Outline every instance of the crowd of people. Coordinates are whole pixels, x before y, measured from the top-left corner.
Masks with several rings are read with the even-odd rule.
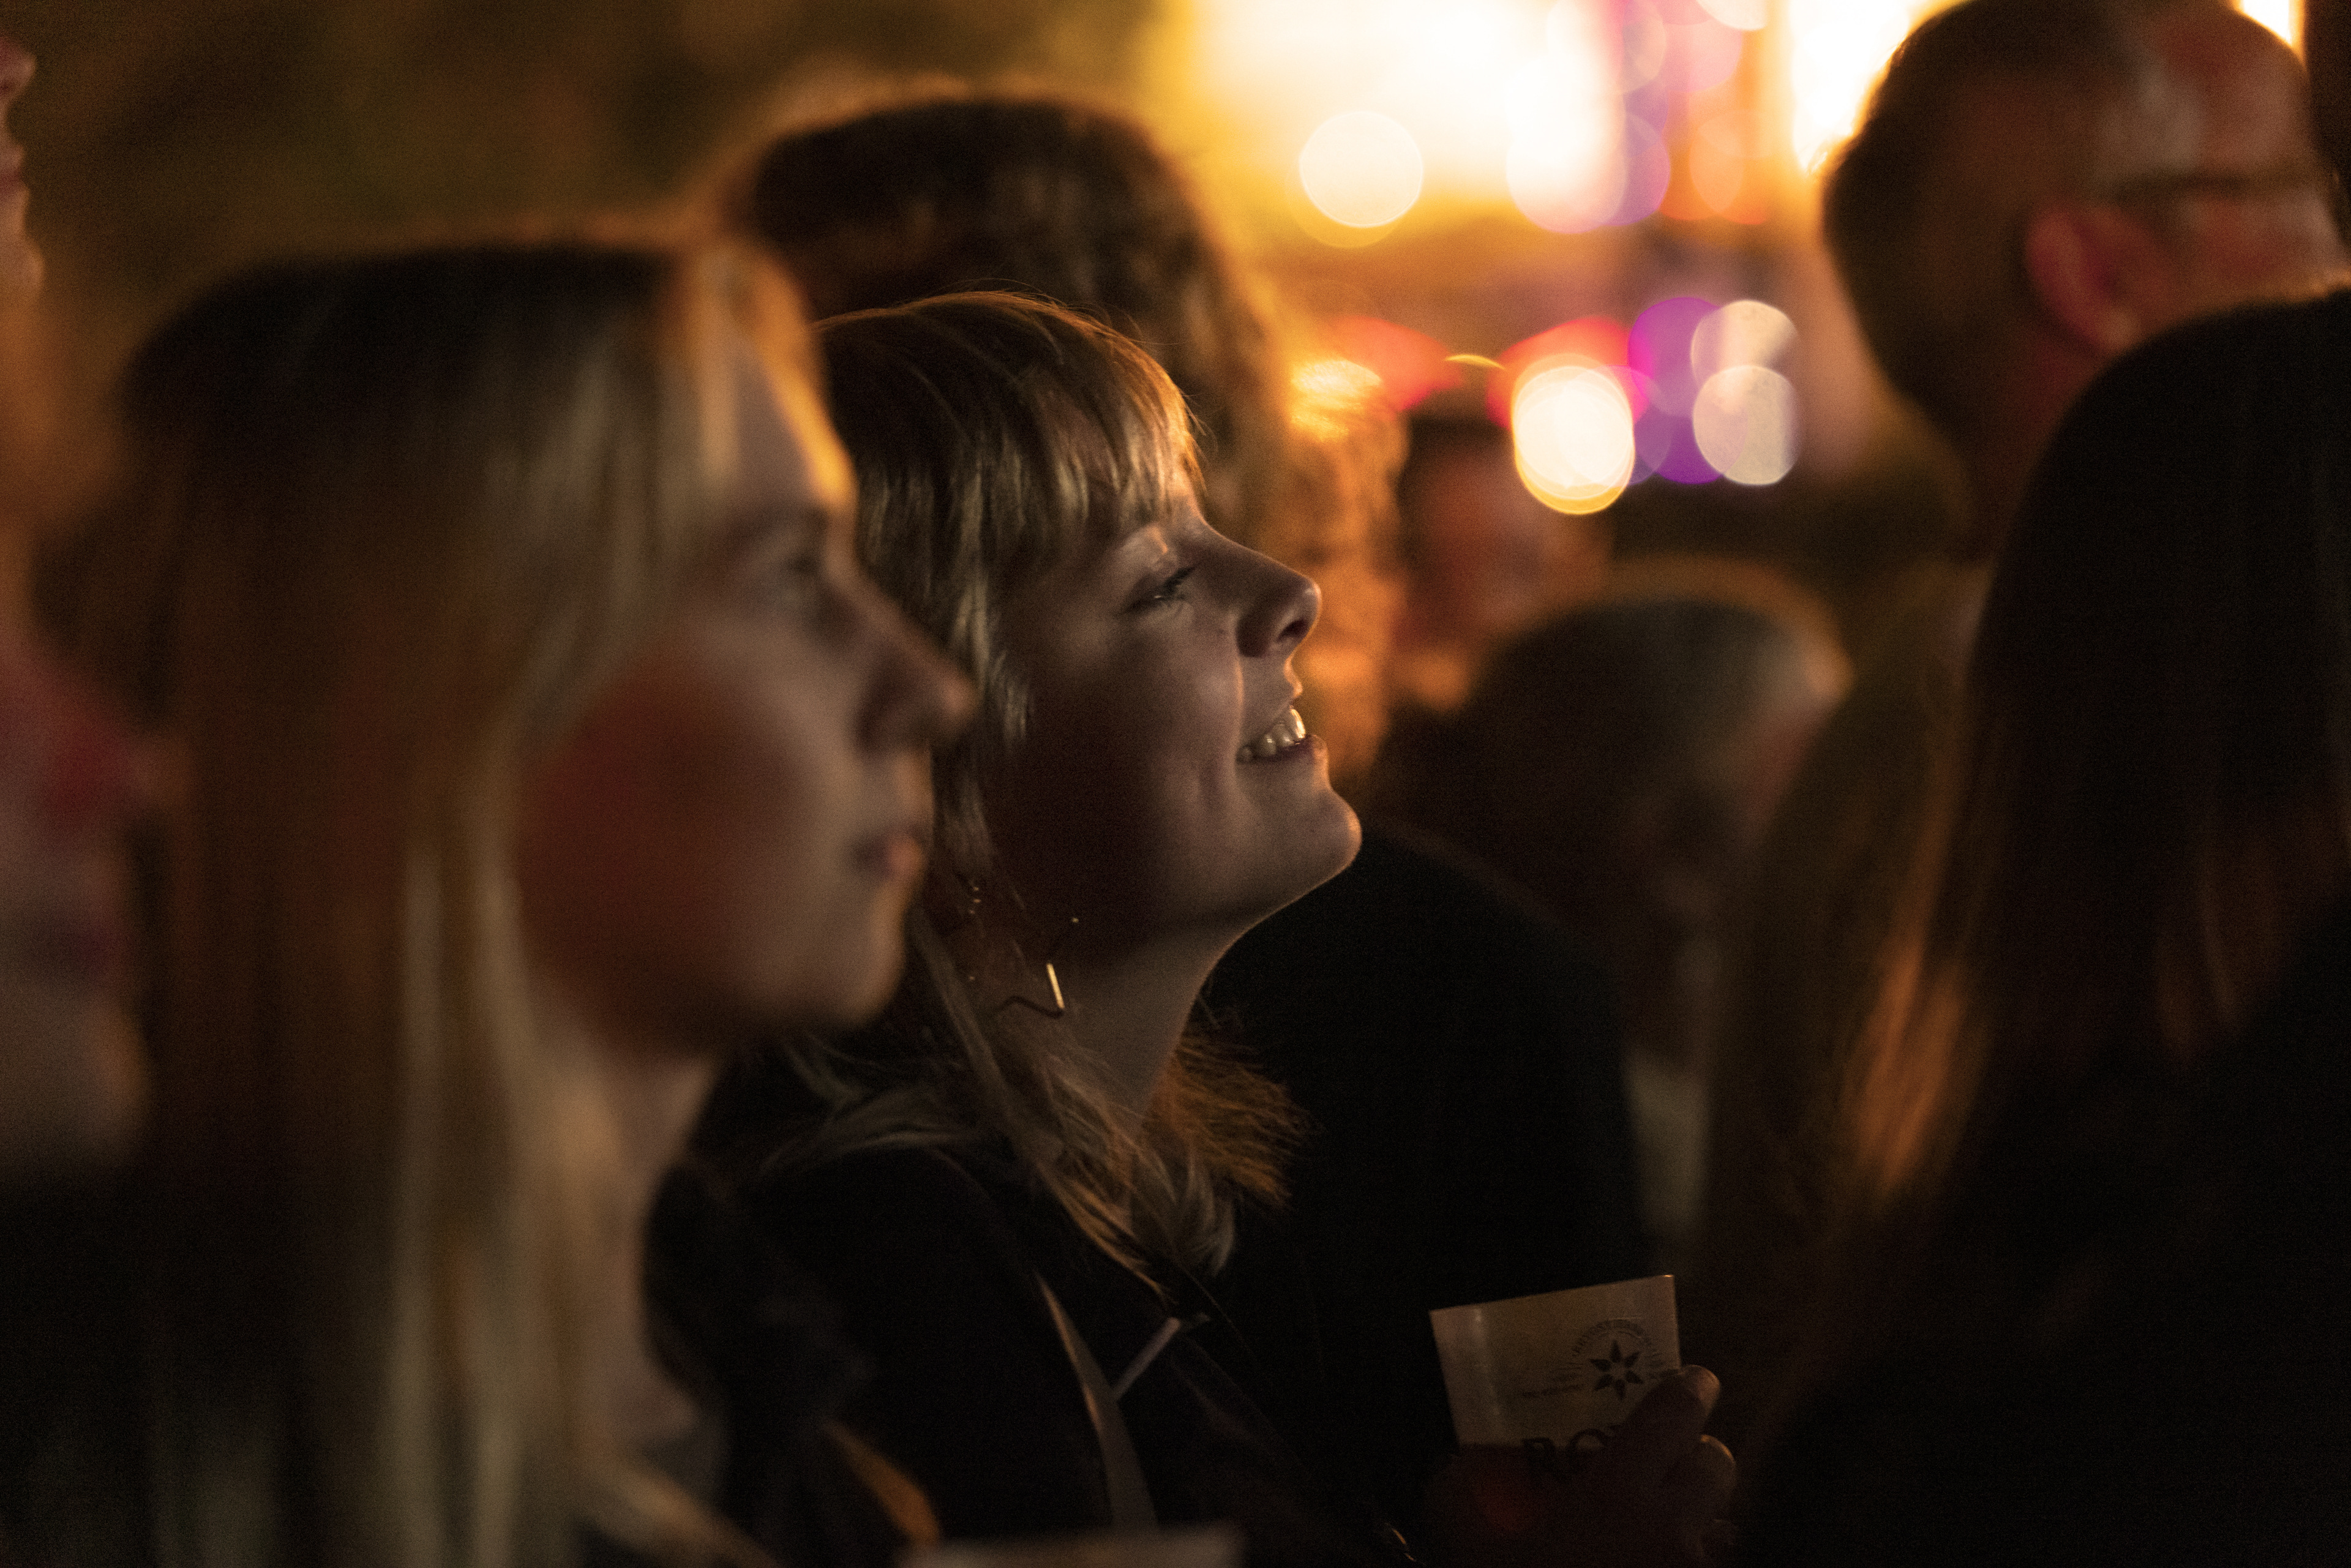
[[[1962,458],[1974,526],[1886,643],[1850,662],[1816,601],[1751,562],[1617,562],[1592,528],[1478,609],[1398,574],[1446,553],[1401,517],[1499,433],[1395,417],[1296,379],[1316,330],[1234,257],[1172,159],[1120,113],[1056,96],[929,89],[779,136],[693,200],[694,221],[268,263],[216,281],[145,339],[112,404],[104,481],[56,524],[11,473],[0,674],[0,1565],[884,1568],[924,1548],[1231,1526],[1251,1568],[1669,1568],[1711,1563],[2351,1562],[2342,1037],[2351,1015],[2351,309],[2339,195],[2292,51],[2220,0],[1959,0],[1905,43],[1825,187],[1826,235],[1873,350]],[[1455,1452],[1427,1312],[1642,1274],[1681,1272],[1690,1364],[1659,1381],[1596,1453]],[[22,183],[0,212],[0,330],[38,307]],[[45,425],[28,364],[2,355],[8,463],[34,471]],[[0,37],[0,114],[32,78],[30,55]]]

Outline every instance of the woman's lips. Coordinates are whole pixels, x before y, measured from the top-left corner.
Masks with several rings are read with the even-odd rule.
[[[1292,706],[1259,737],[1240,748],[1236,759],[1243,763],[1274,760],[1301,749],[1311,737],[1305,723]]]

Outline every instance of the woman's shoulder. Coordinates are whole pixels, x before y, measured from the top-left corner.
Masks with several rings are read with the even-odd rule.
[[[978,1148],[872,1147],[768,1175],[747,1194],[753,1215],[777,1246],[820,1280],[840,1306],[841,1326],[875,1369],[873,1378],[848,1412],[848,1425],[921,1485],[950,1537],[1024,1534],[1104,1527],[1110,1521],[1097,1434],[1029,1244],[1008,1207],[1019,1202],[1018,1167]]]
[[[1032,1260],[998,1192],[976,1172],[972,1152],[928,1146],[867,1148],[769,1173],[743,1190],[745,1212],[794,1264],[814,1275],[841,1306],[844,1326],[873,1354],[887,1324],[900,1323],[910,1336],[925,1331],[922,1319],[952,1319],[960,1332],[1008,1314],[1029,1319],[1029,1333],[1050,1330]]]
[[[959,1250],[1007,1241],[1009,1237],[998,1196],[976,1173],[970,1153],[935,1145],[869,1147],[772,1170],[741,1188],[745,1208],[801,1263],[811,1266],[820,1255],[848,1248],[910,1250],[950,1242]]]

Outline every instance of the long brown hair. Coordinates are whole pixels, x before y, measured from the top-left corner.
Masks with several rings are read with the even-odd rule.
[[[1117,537],[1167,512],[1194,473],[1184,404],[1166,374],[1133,343],[1069,311],[1010,295],[975,294],[836,318],[819,327],[836,423],[858,474],[860,553],[877,581],[977,682],[981,706],[972,731],[935,760],[940,866],[971,891],[994,931],[1021,941],[1019,891],[999,874],[986,821],[990,778],[1022,742],[1027,699],[1024,674],[1004,650],[1004,606],[1089,535]],[[1230,1253],[1235,1197],[1275,1197],[1292,1113],[1280,1090],[1195,1030],[1179,1047],[1140,1126],[1117,1106],[1110,1083],[1030,1009],[985,1014],[928,915],[912,915],[910,974],[880,1025],[847,1040],[786,1051],[790,1071],[822,1103],[821,1121],[781,1157],[813,1163],[860,1147],[1003,1138],[1095,1244],[1132,1263],[1154,1257],[1211,1271]]]
[[[1894,1290],[1951,1247],[1968,1212],[2003,1212],[2041,1173],[2078,1155],[2092,1133],[2051,1112],[2102,1072],[2159,1082],[2195,1063],[2241,1026],[2274,986],[2312,922],[2351,887],[2351,295],[2253,311],[2181,329],[2120,360],[2083,396],[2051,445],[1991,591],[1968,677],[1964,730],[1944,768],[1918,871],[1885,963],[1884,983],[1854,1058],[1845,1111],[1862,1273]]]
[[[722,527],[734,455],[731,375],[747,342],[782,400],[813,398],[803,326],[781,276],[734,252],[550,245],[465,248],[264,268],[212,289],[146,343],[124,382],[125,460],[115,503],[65,565],[55,595],[79,657],[183,750],[185,786],[163,836],[153,999],[154,1119],[128,1206],[140,1232],[134,1345],[115,1345],[123,1445],[89,1465],[27,1547],[85,1562],[539,1564],[570,1561],[583,1522],[667,1560],[758,1555],[621,1449],[589,1395],[582,1333],[618,1218],[611,1108],[582,1054],[541,1025],[512,879],[517,777],[657,630]]]

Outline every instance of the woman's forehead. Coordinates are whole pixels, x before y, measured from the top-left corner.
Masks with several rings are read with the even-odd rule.
[[[1172,456],[1165,462],[1138,465],[1135,478],[1115,506],[1095,508],[1102,520],[1098,532],[1112,543],[1122,541],[1144,530],[1198,519],[1202,515],[1190,471]]]

